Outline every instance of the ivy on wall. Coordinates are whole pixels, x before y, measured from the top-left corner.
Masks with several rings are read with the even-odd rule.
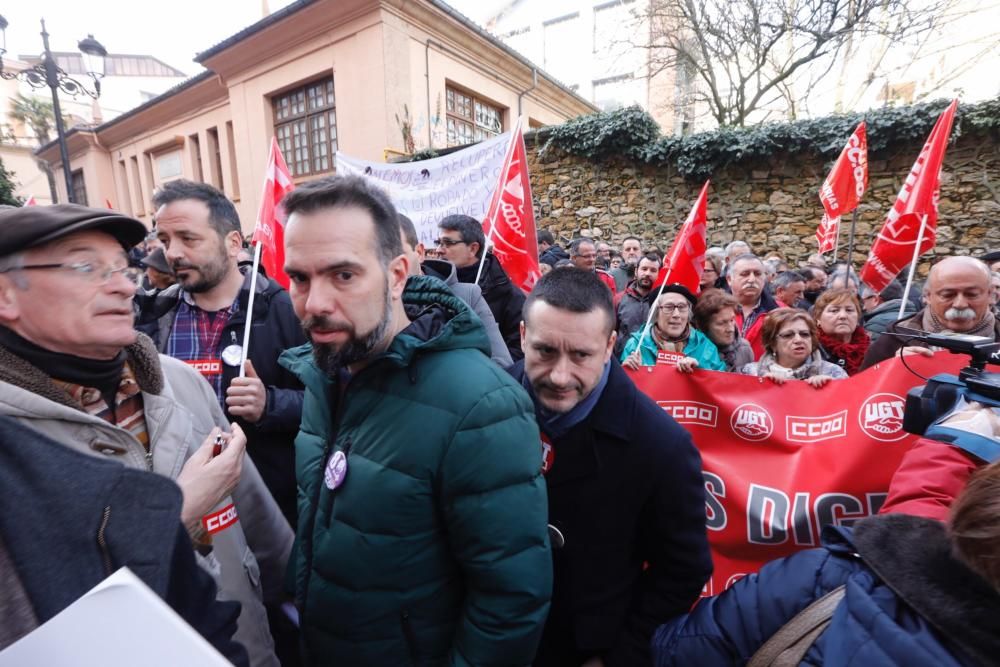
[[[543,143],[538,155],[559,151],[598,161],[625,159],[655,166],[673,166],[681,176],[693,179],[704,179],[731,163],[766,158],[781,153],[813,152],[832,159],[841,151],[848,137],[861,120],[867,120],[869,152],[876,153],[894,144],[924,140],[940,114],[950,102],[946,99],[921,104],[872,110],[866,113],[843,114],[785,123],[773,123],[747,128],[724,127],[687,136],[661,136],[658,125],[647,112],[636,106],[578,117],[560,125],[541,128],[534,133],[536,143]],[[991,132],[1000,128],[1000,97],[987,101],[959,106],[953,131],[953,138],[964,132]]]

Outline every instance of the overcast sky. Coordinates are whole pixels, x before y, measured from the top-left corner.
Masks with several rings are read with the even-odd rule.
[[[15,57],[22,54],[37,55],[42,51],[39,20],[44,17],[50,37],[50,46],[55,51],[76,51],[78,42],[90,32],[111,53],[146,54],[154,56],[190,75],[200,71],[200,67],[191,61],[196,53],[205,50],[260,19],[262,15],[262,0],[171,0],[167,1],[83,0],[22,0],[2,3],[0,11],[9,23],[6,33],[7,53]],[[266,0],[270,10],[274,11],[290,4],[292,0]]]

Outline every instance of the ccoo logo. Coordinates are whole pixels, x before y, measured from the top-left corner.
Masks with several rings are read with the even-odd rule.
[[[718,406],[692,401],[657,401],[658,405],[666,412],[671,415],[678,424],[694,424],[713,428],[717,426]]]
[[[904,399],[897,395],[888,393],[879,393],[871,396],[862,404],[859,413],[859,424],[863,431],[871,438],[886,442],[892,442],[900,440],[907,435],[902,426],[905,403]]]
[[[749,403],[743,403],[733,411],[730,422],[732,430],[737,436],[750,441],[760,441],[769,437],[773,432],[773,420],[767,410],[755,404]]]

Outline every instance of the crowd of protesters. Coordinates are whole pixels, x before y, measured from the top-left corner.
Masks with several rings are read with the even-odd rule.
[[[698,289],[672,282],[660,246],[631,235],[618,247],[583,237],[561,246],[548,230],[537,234],[543,276],[527,295],[513,284],[474,218],[457,214],[440,219],[436,246],[421,244],[413,224],[376,185],[359,177],[331,177],[303,184],[285,198],[284,256],[290,289],[254,273],[235,206],[211,186],[177,180],[155,192],[155,229],[116,212],[68,204],[0,211],[0,650],[29,634],[115,570],[127,565],[230,662],[240,665],[474,665],[601,666],[764,664],[994,665],[1000,655],[1000,468],[943,443],[920,439],[894,476],[882,516],[824,532],[824,546],[776,562],[692,609],[712,571],[700,453],[688,433],[634,385],[627,371],[665,363],[684,373],[735,372],[778,384],[802,381],[817,390],[896,356],[934,353],[903,335],[914,330],[1000,338],[1000,255],[945,257],[907,295],[897,281],[875,293],[849,267],[812,254],[799,266],[740,240],[707,251]],[[774,643],[818,601],[838,612],[790,660]],[[974,404],[969,412],[997,422],[995,413]]]

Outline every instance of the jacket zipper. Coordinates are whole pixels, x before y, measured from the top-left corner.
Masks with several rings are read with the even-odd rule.
[[[413,665],[417,665],[418,657],[416,638],[410,620],[410,616],[407,610],[401,611],[401,624],[404,637],[407,647],[410,659]]]
[[[112,560],[105,536],[105,531],[110,518],[111,508],[112,507],[108,506],[103,509],[102,518],[97,535],[97,542],[100,549],[104,566],[106,576],[110,576],[113,573],[112,568]]]

